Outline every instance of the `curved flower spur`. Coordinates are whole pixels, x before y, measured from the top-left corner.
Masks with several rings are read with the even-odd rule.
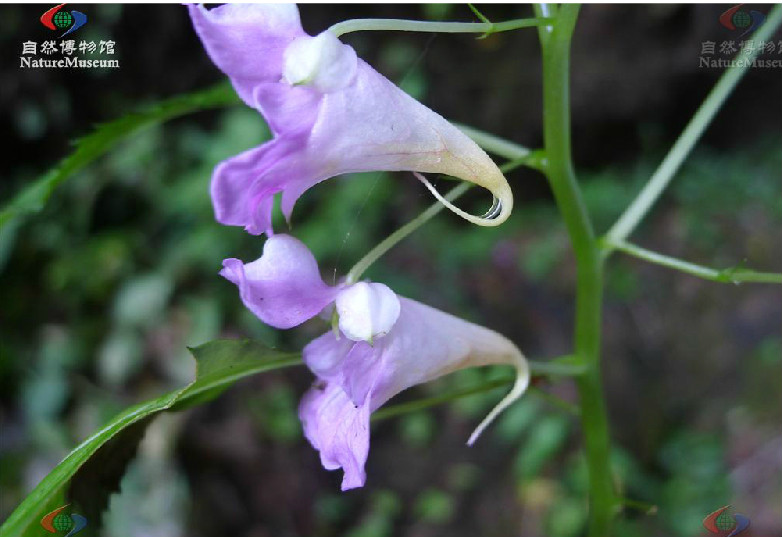
[[[303,349],[304,361],[319,379],[302,399],[299,412],[306,437],[319,452],[323,466],[330,470],[340,468],[344,470],[342,490],[363,486],[366,477],[364,469],[369,449],[369,415],[402,390],[464,368],[495,364],[506,364],[516,367],[517,378],[513,388],[479,425],[467,441],[471,445],[499,413],[524,393],[530,381],[527,360],[514,344],[496,332],[460,319],[410,299],[398,296],[384,284],[365,282],[329,286],[321,279],[317,262],[305,245],[291,236],[278,234],[267,239],[261,258],[246,265],[237,259],[226,259],[221,274],[238,286],[243,303],[265,323],[278,328],[291,328],[323,312],[335,319],[335,329],[317,338]]]
[[[327,30],[313,38],[302,30],[297,7],[291,4],[228,4],[209,10],[200,5],[188,5],[194,26],[213,62],[229,77],[243,102],[263,113],[275,137],[271,141],[224,161],[216,167],[210,187],[217,220],[222,224],[243,226],[253,235],[271,231],[271,216],[274,194],[282,192],[282,211],[288,220],[297,199],[313,185],[339,174],[370,171],[412,171],[445,206],[474,224],[493,226],[505,222],[513,207],[512,191],[500,170],[481,148],[444,118],[416,101],[356,56],[355,51]],[[478,217],[461,210],[443,198],[421,173],[445,174],[482,186],[494,195],[494,203],[486,215]]]

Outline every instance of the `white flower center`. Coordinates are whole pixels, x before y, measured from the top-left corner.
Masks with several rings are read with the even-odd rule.
[[[394,292],[384,284],[376,283],[358,282],[339,293],[335,303],[339,318],[339,327],[346,337],[354,341],[367,341],[371,343],[373,338],[385,336],[391,329],[399,317],[400,311],[400,301]]]
[[[292,85],[308,85],[324,93],[336,91],[344,88],[351,83],[356,73],[358,60],[355,51],[349,46],[344,44],[331,32],[326,31],[315,37],[306,36],[295,39],[286,49],[284,53],[283,80]]]

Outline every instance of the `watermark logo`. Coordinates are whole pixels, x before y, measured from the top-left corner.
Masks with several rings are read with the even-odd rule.
[[[61,9],[67,4],[61,4],[46,11],[40,18],[41,23],[46,27],[53,31],[62,30],[66,31],[59,37],[61,38],[75,31],[85,25],[87,21],[87,17],[84,13],[75,10],[67,11]]]
[[[61,533],[65,534],[65,537],[70,537],[78,533],[87,526],[87,520],[84,516],[74,513],[68,514],[61,512],[68,507],[68,504],[54,510],[43,517],[40,522],[42,527],[47,531],[54,534]]]
[[[739,4],[723,12],[719,19],[720,24],[730,30],[744,30],[739,37],[742,37],[758,28],[765,20],[766,16],[761,12],[754,10],[748,12],[741,9],[744,4]]]
[[[724,535],[727,537],[733,537],[738,535],[745,531],[750,525],[750,520],[745,516],[738,513],[731,515],[730,510],[730,504],[715,511],[704,518],[703,525],[708,531],[715,534]]]
[[[698,64],[698,68],[715,68],[720,69],[735,68],[782,69],[782,40],[770,38],[762,39],[753,39],[753,32],[761,26],[766,19],[766,15],[759,11],[742,9],[745,4],[738,4],[723,12],[719,19],[719,24],[735,33],[720,41],[709,40],[702,41]]]
[[[67,4],[60,4],[45,12],[40,18],[42,25],[52,30],[66,30],[58,38],[42,40],[29,40],[22,43],[19,64],[20,69],[120,69],[120,61],[116,57],[116,42],[111,39],[87,40],[76,40],[67,35],[82,27],[87,23],[87,17],[84,13],[75,10],[67,11],[62,8]]]

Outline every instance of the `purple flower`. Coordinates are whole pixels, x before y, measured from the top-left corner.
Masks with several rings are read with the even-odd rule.
[[[417,102],[357,57],[354,50],[327,31],[312,38],[302,30],[296,5],[230,4],[208,10],[202,6],[188,6],[194,26],[212,60],[226,74],[245,103],[263,113],[275,137],[271,141],[220,163],[214,171],[211,192],[217,220],[223,224],[243,226],[253,235],[271,231],[271,214],[274,194],[282,192],[282,211],[289,220],[295,201],[311,186],[339,174],[368,171],[414,171],[434,195],[459,215],[480,225],[498,225],[508,217],[513,205],[511,190],[499,169],[473,141],[439,115]],[[488,188],[496,199],[492,210],[483,217],[475,217],[444,201],[431,184],[417,172],[447,174]]]
[[[301,323],[334,304],[338,328],[315,339],[303,351],[304,361],[319,379],[303,398],[299,410],[306,437],[319,452],[325,469],[344,469],[342,490],[363,486],[366,477],[364,469],[369,449],[369,415],[395,395],[408,388],[463,368],[493,364],[508,364],[517,367],[517,380],[511,391],[489,414],[470,437],[468,444],[472,444],[485,427],[504,409],[525,391],[529,380],[527,363],[520,351],[508,340],[499,334],[404,297],[399,297],[383,284],[363,282],[329,287],[320,277],[316,261],[305,245],[293,237],[277,234],[267,240],[261,258],[246,265],[235,259],[225,260],[222,275],[239,286],[241,297],[247,307],[266,323],[279,328],[288,328]]]

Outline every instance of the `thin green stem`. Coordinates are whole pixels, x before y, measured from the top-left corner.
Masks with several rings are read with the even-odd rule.
[[[584,374],[588,369],[582,364],[578,363],[574,363],[576,356],[567,356],[557,359],[543,362],[537,361],[529,361],[530,371],[533,376],[550,376],[554,377],[563,376],[569,376],[576,377]]]
[[[343,21],[332,26],[327,30],[338,36],[357,31],[399,31],[445,33],[472,33],[489,34],[539,26],[550,23],[552,19],[538,18],[524,18],[496,23],[439,22],[398,19],[354,19]]]
[[[605,239],[600,242],[604,251],[617,250],[640,259],[686,273],[706,280],[723,283],[732,283],[736,284],[744,282],[765,283],[773,283],[782,284],[782,273],[772,273],[758,272],[738,267],[723,269],[716,269],[696,264],[646,249],[628,242]]]
[[[347,283],[352,283],[357,282],[368,268],[376,261],[402,240],[419,228],[446,207],[438,201],[432,205],[415,218],[398,229],[393,232],[374,247],[351,268],[347,275],[346,279]],[[445,195],[445,199],[452,202],[466,192],[473,184],[468,182],[464,182],[454,188]]]
[[[506,169],[501,168],[504,172],[519,166],[523,166],[537,170],[542,171],[546,164],[545,153],[542,149],[532,150],[516,143],[486,132],[461,124],[454,124],[458,128],[474,141],[478,145],[487,152],[509,159],[512,163],[506,163],[506,166],[514,165]]]
[[[477,386],[465,389],[455,390],[434,396],[412,401],[389,406],[380,409],[373,413],[371,418],[373,422],[410,413],[425,409],[475,394],[482,393],[506,386],[510,385],[514,380],[513,378],[494,380]]]
[[[492,380],[470,388],[454,390],[433,396],[381,408],[372,414],[371,419],[374,422],[423,410],[476,394],[483,393],[502,387],[511,385],[515,381],[514,377]],[[580,411],[578,406],[547,392],[533,386],[527,389],[532,394],[541,398],[552,405],[564,411],[574,415],[579,415]]]
[[[542,399],[551,405],[575,416],[581,416],[581,410],[579,406],[563,399],[551,393],[541,389],[536,386],[530,386],[528,389],[528,393]]]
[[[751,66],[759,51],[759,47],[745,47],[733,65],[728,68],[703,102],[658,168],[639,194],[608,232],[607,236],[612,242],[624,240],[631,234],[669,184],[681,165],[732,91]],[[764,24],[753,36],[753,41],[764,42],[770,38],[782,22],[782,6],[777,5],[770,11]]]
[[[443,210],[446,206],[438,201],[433,204],[418,216],[395,231],[375,246],[351,268],[346,277],[346,283],[352,283],[357,282],[369,267],[392,248]],[[473,186],[473,183],[465,182],[455,187],[444,196],[446,200],[453,202]],[[524,164],[523,160],[510,162],[500,166],[500,170],[505,173]]]
[[[491,24],[491,21],[472,4],[467,4],[470,9],[476,16],[480,20],[485,23],[490,24]]]
[[[530,149],[510,141],[497,136],[466,125],[455,123],[454,125],[462,131],[482,148],[488,152],[512,160],[518,160],[528,156],[533,152]]]
[[[567,4],[559,7],[556,13],[556,22],[549,28],[538,28],[543,55],[544,147],[547,157],[545,171],[570,237],[577,265],[577,278],[575,324],[575,352],[588,370],[576,379],[581,409],[581,419],[589,478],[590,507],[589,536],[594,537],[608,537],[616,503],[610,472],[608,423],[603,393],[600,365],[603,266],[590,218],[587,213],[572,164],[570,132],[569,61],[571,40],[579,9],[577,5]],[[537,6],[537,15],[548,12],[550,6]]]
[[[650,503],[632,499],[626,498],[619,498],[618,501],[621,506],[631,508],[640,511],[649,516],[657,514],[658,510],[658,506]]]

